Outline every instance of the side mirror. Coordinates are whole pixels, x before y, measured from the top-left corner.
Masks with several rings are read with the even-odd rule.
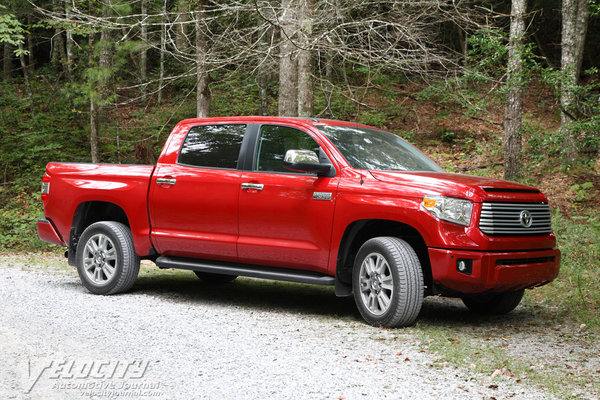
[[[310,150],[288,150],[285,155],[283,163],[283,167],[289,170],[301,172],[309,172],[316,173],[320,176],[327,176],[332,168],[331,164],[321,164],[316,153]]]

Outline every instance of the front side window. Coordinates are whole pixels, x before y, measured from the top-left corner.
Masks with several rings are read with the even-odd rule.
[[[283,172],[292,173],[292,171],[288,170],[283,167],[283,162],[285,155],[288,150],[310,150],[315,152],[318,157],[320,150],[318,143],[309,135],[305,132],[291,127],[268,125],[263,125],[260,130],[260,135],[258,145],[258,150],[256,162],[256,170],[263,172]]]
[[[246,127],[246,125],[234,124],[230,125],[209,125],[195,126],[190,128],[179,154],[178,163],[193,166],[213,168],[236,169],[240,151]]]
[[[325,125],[318,127],[340,152],[353,168],[371,170],[418,171],[424,171],[443,172],[443,169],[413,146],[394,134],[369,128],[346,126]]]

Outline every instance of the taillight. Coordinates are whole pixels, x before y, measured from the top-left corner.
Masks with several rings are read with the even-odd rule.
[[[41,196],[43,201],[46,201],[48,197],[50,188],[50,176],[46,174],[45,173],[42,180],[41,189]]]

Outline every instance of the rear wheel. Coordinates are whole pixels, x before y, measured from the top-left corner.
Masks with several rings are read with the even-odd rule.
[[[126,225],[112,221],[96,222],[85,229],[78,243],[76,256],[78,273],[83,285],[91,292],[95,294],[114,294],[129,290],[133,285],[139,272],[140,258],[136,255],[130,230]]]
[[[466,295],[461,298],[463,302],[472,312],[480,314],[499,315],[509,313],[517,307],[522,299],[524,294],[523,288],[522,290],[507,292],[488,294]]]
[[[414,323],[422,307],[424,287],[422,270],[418,257],[413,249],[408,243],[401,239],[393,237],[378,237],[369,240],[362,245],[355,260],[353,271],[353,289],[356,304],[362,316],[369,324],[386,327],[408,326]]]
[[[195,271],[194,272],[198,278],[207,283],[218,284],[222,284],[230,282],[236,279],[238,275],[234,275],[218,274],[205,272]]]

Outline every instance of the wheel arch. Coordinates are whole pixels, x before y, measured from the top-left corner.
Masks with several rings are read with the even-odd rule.
[[[80,203],[74,212],[69,236],[68,257],[68,264],[72,266],[76,266],[76,251],[78,242],[84,230],[93,223],[101,221],[112,221],[119,222],[131,229],[130,223],[126,213],[122,207],[112,202],[100,201],[88,201]]]
[[[410,225],[402,222],[390,220],[376,219],[363,219],[352,222],[348,225],[343,233],[339,248],[336,262],[335,281],[335,291],[337,296],[349,296],[352,292],[352,271],[355,257],[363,243],[372,238],[382,236],[392,236],[400,238],[409,243],[416,253],[419,259],[421,266],[426,290],[431,290],[433,281],[429,256],[426,243],[423,237],[417,229]]]

